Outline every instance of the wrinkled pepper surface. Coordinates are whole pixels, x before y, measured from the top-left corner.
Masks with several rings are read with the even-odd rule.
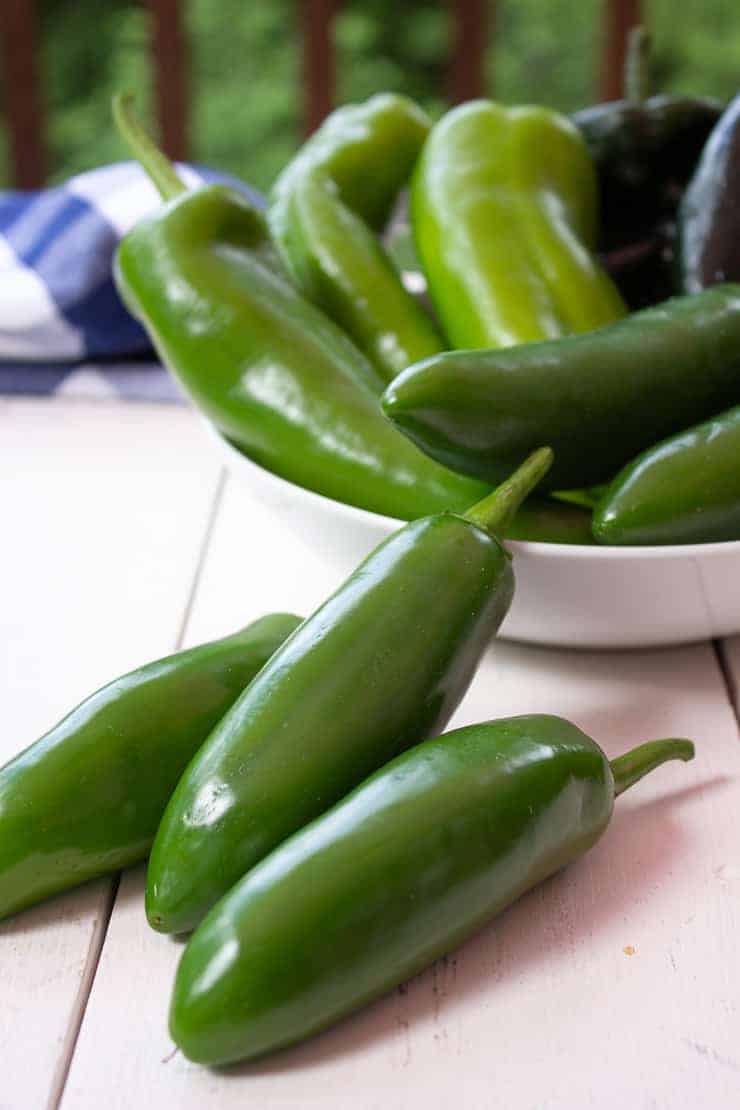
[[[740,539],[740,407],[735,407],[701,424],[688,429],[646,450],[617,475],[594,510],[593,531],[599,543],[620,545],[705,543]]]
[[[501,487],[463,517],[446,512],[413,522],[382,543],[301,627],[221,721],[182,777],[165,813],[151,852],[145,904],[150,925],[163,932],[192,930],[220,897],[278,843],[329,807],[374,770],[406,748],[444,727],[469,685],[479,661],[510,606],[514,584],[510,557],[494,534],[549,466],[552,452],[540,450]]]
[[[694,746],[687,740],[653,741],[609,762],[602,750],[577,727],[559,717],[535,715],[475,724],[418,745],[378,771],[341,802],[274,850],[216,906],[191,939],[179,964],[170,1012],[170,1034],[188,1058],[210,1066],[258,1056],[312,1035],[408,979],[459,944],[522,894],[587,851],[607,829],[616,796],[667,759],[692,759]]]
[[[409,519],[445,509],[461,510],[482,497],[489,488],[450,472],[426,458],[383,418],[378,401],[384,383],[366,358],[322,311],[304,299],[274,264],[274,251],[262,215],[239,194],[225,186],[206,186],[187,193],[168,162],[152,145],[133,117],[126,98],[117,98],[115,108],[118,126],[164,196],[172,198],[154,215],[142,221],[121,241],[116,258],[116,282],[128,308],[142,321],[160,355],[195,402],[221,432],[261,466],[297,484],[344,502],[400,519]]]
[[[493,481],[510,471],[538,442],[552,445],[556,461],[542,486],[566,490],[611,480],[623,465],[657,441],[740,402],[740,285],[719,285],[694,296],[677,297],[586,335],[524,345],[507,350],[449,352],[408,368],[388,387],[384,399],[385,412],[422,448],[444,464]]]
[[[389,380],[409,364],[443,349],[443,343],[427,313],[403,286],[398,271],[376,235],[383,229],[399,191],[407,182],[430,125],[424,112],[405,96],[381,93],[363,104],[345,106],[332,113],[280,175],[271,193],[268,221],[288,272],[306,297],[319,306],[346,331],[371,360],[383,378]]]
[[[299,616],[277,614],[261,618],[234,635],[165,657],[119,677],[86,699],[49,732],[0,770],[0,918],[94,877],[113,872],[145,858],[166,805],[182,772],[211,731],[279,646],[301,623]]]
[[[709,137],[696,170],[684,194],[679,211],[678,264],[681,287],[686,293],[696,293],[713,284],[729,281],[740,281],[740,94],[729,105]]]
[[[622,316],[627,311],[615,287],[595,257],[598,212],[595,171],[583,139],[567,117],[540,107],[510,108],[483,100],[467,103],[445,115],[430,132],[414,174],[411,196],[411,217],[415,243],[428,284],[429,293],[450,345],[459,348],[506,347],[561,335],[589,331]]]

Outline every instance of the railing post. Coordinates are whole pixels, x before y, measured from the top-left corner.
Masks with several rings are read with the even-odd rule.
[[[453,104],[483,96],[486,90],[485,69],[485,57],[489,20],[493,19],[494,6],[491,0],[450,0],[450,12],[452,24],[451,45],[448,74],[448,84],[449,98]]]
[[[189,108],[188,47],[181,0],[146,0],[152,15],[152,29],[150,45],[151,65],[154,72],[154,86],[160,139],[163,149],[170,158],[184,160],[189,156]]]
[[[641,0],[604,0],[603,25],[603,44],[601,56],[599,80],[599,92],[601,100],[611,100],[620,98],[623,94],[623,74],[627,43],[627,39],[630,29],[641,23],[642,5]]]
[[[2,0],[2,15],[0,19],[0,48],[2,59],[3,88],[10,142],[10,158],[13,174],[13,184],[20,189],[40,188],[46,180],[46,153],[44,141],[44,120],[35,42],[35,14],[33,0]]]
[[[336,61],[333,36],[333,19],[339,5],[338,0],[300,0],[303,55],[303,131],[309,136],[322,122],[334,106],[336,87]]]

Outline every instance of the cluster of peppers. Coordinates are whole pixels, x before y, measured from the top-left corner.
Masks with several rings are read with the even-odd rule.
[[[145,912],[154,929],[193,933],[178,968],[170,1016],[171,1035],[189,1058],[211,1065],[249,1058],[301,1040],[419,971],[528,889],[584,852],[605,832],[616,796],[666,759],[693,757],[689,740],[652,741],[610,762],[595,742],[560,717],[530,716],[486,722],[440,736],[509,608],[515,583],[503,536],[579,542],[662,542],[740,536],[736,442],[740,443],[740,292],[737,242],[723,232],[736,216],[740,108],[679,97],[643,98],[641,87],[626,101],[592,108],[570,120],[550,111],[475,102],[453,111],[434,127],[411,101],[388,94],[333,114],[279,178],[264,215],[233,190],[213,185],[188,192],[140,127],[124,98],[115,102],[116,121],[167,202],[125,238],[117,255],[118,288],[186,389],[223,434],[258,462],[291,482],[405,521],[310,618],[274,614],[225,639],[152,663],[102,688],[0,772],[0,917],[149,856]],[[619,287],[653,257],[640,246],[675,216],[681,248],[673,265],[685,295],[630,315]],[[411,293],[379,236],[408,178],[414,249],[436,316]],[[608,241],[598,224],[599,196],[610,215]]]
[[[194,1061],[214,1065],[255,1057],[305,1038],[402,982],[455,946],[520,895],[588,850],[607,828],[616,796],[666,760],[693,758],[690,740],[649,741],[610,762],[595,742],[562,717],[532,715],[484,722],[441,735],[508,609],[515,589],[510,556],[497,536],[549,467],[553,453],[542,448],[497,489],[463,514],[444,511],[410,522],[379,546],[334,594],[305,621],[289,614],[269,615],[234,635],[144,666],[101,689],[0,771],[0,919],[90,878],[113,872],[149,856],[145,910],[154,929],[180,933],[195,930],[180,961],[169,1015],[174,1042]]]

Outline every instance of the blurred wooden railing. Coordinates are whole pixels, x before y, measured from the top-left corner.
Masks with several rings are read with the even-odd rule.
[[[48,165],[45,131],[43,79],[38,63],[36,13],[34,0],[0,0],[0,51],[4,113],[8,130],[13,183],[18,188],[34,188],[45,183]],[[187,0],[142,0],[152,14],[151,55],[160,138],[167,153],[173,158],[186,158],[189,153],[189,129],[188,46],[183,14]],[[332,108],[334,102],[336,62],[332,30],[333,19],[343,0],[297,0],[302,34],[303,65],[302,106],[304,129],[309,134]],[[494,32],[495,0],[447,0],[451,20],[448,95],[451,102],[457,103],[486,93],[484,66],[486,47]],[[602,0],[602,53],[599,63],[599,95],[606,100],[619,96],[626,39],[629,29],[640,21],[642,0]]]

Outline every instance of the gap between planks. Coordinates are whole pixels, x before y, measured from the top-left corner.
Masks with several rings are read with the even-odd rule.
[[[113,877],[90,943],[83,973],[67,1031],[53,1077],[46,1110],[58,1110],[64,1091],[101,957],[119,889],[121,873]],[[212,502],[206,521],[187,598],[176,636],[173,651],[180,650],[186,634],[214,530],[222,504],[228,477],[228,470],[223,466],[219,472]]]

